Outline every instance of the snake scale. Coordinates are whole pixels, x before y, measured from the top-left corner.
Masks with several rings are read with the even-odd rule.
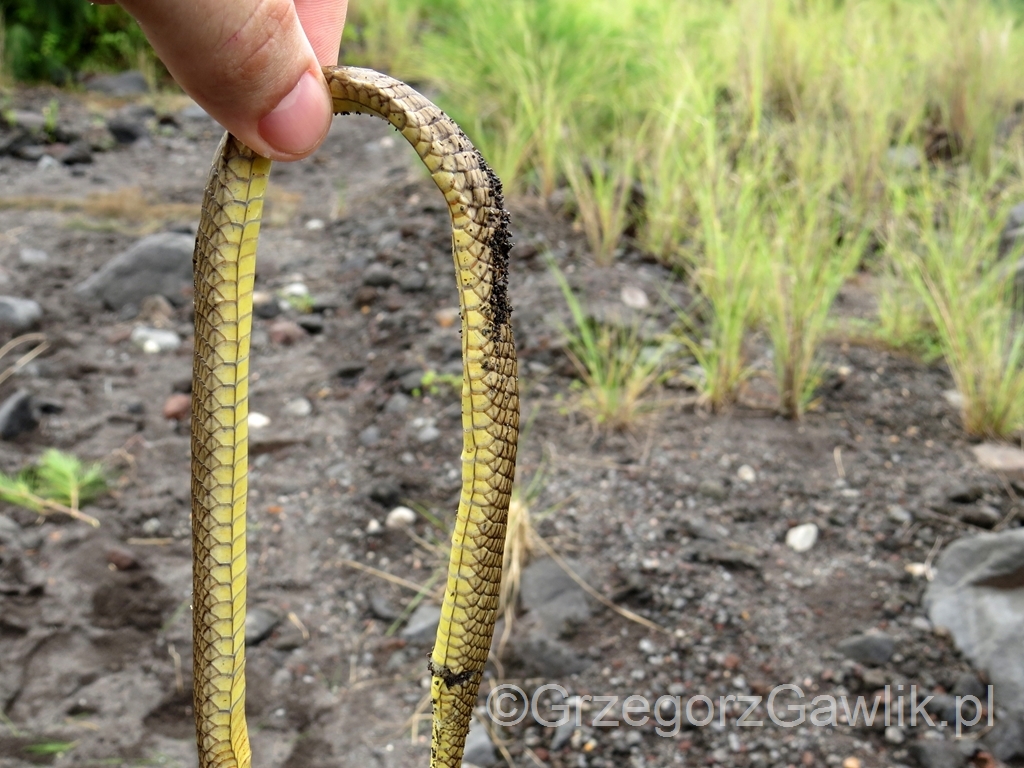
[[[497,607],[507,515],[515,465],[519,415],[517,368],[507,294],[508,251],[511,245],[500,182],[457,126],[432,103],[403,83],[368,69],[324,67],[335,113],[370,113],[389,121],[414,147],[447,201],[452,223],[453,254],[461,309],[463,366],[462,403],[462,484],[438,634],[429,662],[433,711],[431,767],[460,767],[463,749],[492,637]],[[228,133],[221,143],[206,188],[194,255],[195,297],[195,341],[192,405],[192,476],[194,701],[201,768],[246,768],[251,761],[244,709],[245,679],[246,527],[248,381],[256,250],[265,193],[271,165]]]

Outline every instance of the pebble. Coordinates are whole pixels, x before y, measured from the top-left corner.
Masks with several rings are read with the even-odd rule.
[[[20,249],[19,259],[22,264],[31,265],[40,265],[49,261],[49,255],[46,251],[39,249],[25,247]]]
[[[263,319],[271,319],[278,316],[281,311],[280,305],[275,297],[271,293],[259,291],[253,293],[253,311],[256,316]]]
[[[112,547],[106,551],[106,559],[109,564],[119,571],[133,570],[139,568],[140,564],[136,556],[129,550],[117,547]]]
[[[309,231],[316,231],[323,230],[326,226],[324,221],[322,219],[314,218],[309,220],[305,224],[305,228]]]
[[[307,336],[307,332],[297,323],[291,320],[282,318],[272,322],[268,329],[269,336],[272,342],[284,346],[289,346],[299,341]]]
[[[7,398],[0,406],[0,440],[11,440],[24,433],[34,430],[39,424],[37,413],[32,394],[25,390],[18,390]]]
[[[372,447],[378,444],[381,439],[381,433],[379,428],[375,425],[371,425],[359,432],[358,439],[361,444],[366,447]]]
[[[459,320],[460,312],[457,307],[439,309],[434,315],[434,319],[441,328],[450,328]]]
[[[749,484],[755,482],[757,476],[755,470],[748,465],[744,464],[737,469],[737,478],[741,481]]]
[[[649,298],[644,290],[636,286],[627,286],[622,287],[620,294],[621,301],[626,306],[632,309],[640,310],[647,309],[650,305]]]
[[[141,238],[126,250],[106,262],[100,269],[74,289],[78,295],[99,300],[109,309],[117,311],[131,305],[138,306],[148,295],[159,294],[180,305],[191,292],[193,287],[192,258],[196,237],[178,232],[164,232]]]
[[[951,741],[932,739],[927,739],[911,743],[909,750],[911,755],[921,768],[964,768],[968,763],[967,758],[961,753],[956,744]]]
[[[470,723],[469,731],[465,742],[463,759],[465,763],[481,766],[492,766],[497,760],[497,755],[486,726],[474,718]]]
[[[256,430],[267,427],[271,421],[269,417],[259,412],[250,412],[248,416],[248,427],[252,430]]]
[[[861,768],[861,761],[856,757],[851,756],[846,758],[842,761],[842,768]]]
[[[385,524],[386,528],[395,530],[410,527],[416,522],[417,516],[414,510],[404,506],[398,506],[391,510],[386,517]]]
[[[414,271],[403,275],[399,281],[399,287],[403,292],[410,293],[422,291],[427,287],[427,276],[423,273],[418,271]]]
[[[728,495],[728,491],[723,483],[715,480],[705,479],[700,482],[697,489],[699,493],[712,499],[721,501],[726,499]]]
[[[128,70],[121,73],[95,76],[85,82],[86,90],[98,92],[117,97],[124,97],[144,94],[149,91],[149,86],[143,74],[137,70]]]
[[[786,543],[790,548],[799,553],[808,552],[815,544],[818,537],[818,528],[816,524],[812,523],[807,523],[795,526],[787,531],[786,538]]]
[[[412,398],[402,392],[395,392],[388,400],[384,409],[385,413],[398,414],[402,414],[407,412],[412,402]]]
[[[42,307],[36,302],[32,300],[10,296],[0,296],[0,327],[17,332],[29,329],[39,321],[43,314]]]
[[[163,407],[162,414],[164,418],[170,420],[183,421],[191,416],[191,394],[176,393],[167,398]]]
[[[139,326],[133,330],[130,338],[132,342],[138,346],[147,354],[156,354],[176,350],[181,346],[181,340],[177,333],[170,330],[153,328],[145,326]]]
[[[905,740],[904,730],[898,726],[889,725],[885,728],[884,735],[885,741],[892,744],[902,744]]]
[[[961,520],[967,523],[986,529],[991,529],[1003,520],[1003,516],[999,511],[988,505],[981,505],[977,506],[970,506],[962,510],[957,516]]]
[[[844,656],[862,664],[877,666],[887,663],[892,657],[895,649],[895,642],[894,638],[882,632],[869,631],[865,633],[852,636],[838,643],[837,650]]]
[[[1013,446],[993,443],[982,443],[971,448],[978,462],[982,467],[991,471],[1014,473],[1024,473],[1024,451]]]
[[[296,281],[285,285],[280,290],[280,295],[283,297],[302,297],[309,296],[310,292],[308,287],[305,283]]]
[[[899,505],[889,505],[888,512],[888,517],[891,521],[901,525],[907,525],[913,522],[913,515],[906,509]]]
[[[69,166],[73,165],[90,164],[94,161],[90,145],[85,141],[80,140],[73,142],[64,149],[60,154],[58,159],[62,163]]]
[[[371,519],[368,523],[366,527],[366,533],[369,535],[379,535],[383,531],[383,527],[379,521],[375,519]]]
[[[289,401],[283,408],[283,413],[290,416],[299,417],[305,417],[312,414],[313,408],[311,401],[303,396]]]
[[[146,520],[141,526],[142,532],[148,536],[154,536],[160,532],[162,525],[159,518],[154,517]]]
[[[22,530],[19,524],[7,516],[0,515],[0,545],[15,546],[20,546],[22,542]]]
[[[249,646],[258,644],[268,637],[281,620],[281,616],[268,608],[258,607],[248,609],[245,620],[245,645]]]
[[[441,616],[441,610],[438,606],[428,603],[421,603],[414,611],[401,631],[400,636],[410,642],[417,643],[426,643],[431,642],[435,639]]]
[[[364,286],[385,288],[397,282],[391,269],[385,265],[378,263],[372,263],[363,271],[362,282]]]

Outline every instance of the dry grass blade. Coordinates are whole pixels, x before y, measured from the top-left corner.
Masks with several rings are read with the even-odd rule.
[[[394,575],[382,570],[348,559],[342,559],[338,561],[340,564],[372,575],[418,593],[423,593],[425,589],[429,591],[429,587]],[[444,595],[439,591],[435,590],[434,597],[441,599]]]
[[[29,333],[12,339],[0,348],[0,360],[16,347],[29,342],[39,342],[36,346],[17,360],[8,368],[0,373],[0,384],[1,384],[30,362],[48,349],[49,345],[45,335],[41,333]]]

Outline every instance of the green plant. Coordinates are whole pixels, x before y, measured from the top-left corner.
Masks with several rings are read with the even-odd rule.
[[[883,268],[880,278],[880,287],[878,293],[878,322],[873,331],[874,338],[891,348],[906,351],[919,357],[928,363],[943,356],[937,330],[931,319],[928,309],[900,264],[896,264],[889,258]]]
[[[0,500],[21,506],[41,515],[56,513],[65,514],[94,526],[98,526],[100,521],[80,511],[81,506],[89,503],[106,491],[107,485],[101,464],[84,465],[74,456],[49,448],[40,458],[34,467],[27,468],[14,477],[0,473]]]
[[[811,401],[821,373],[817,357],[818,349],[825,336],[829,311],[841,287],[858,267],[867,238],[867,231],[845,231],[837,211],[841,190],[841,167],[835,142],[810,131],[793,158],[794,178],[788,185],[780,186],[773,202],[771,216],[765,218],[766,231],[770,232],[769,257],[764,259],[759,271],[764,312],[763,320],[772,345],[777,388],[782,412],[790,418],[800,419]]]
[[[463,382],[461,374],[439,372],[433,369],[429,369],[423,373],[421,381],[421,388],[414,392],[417,396],[425,392],[433,396],[437,395],[443,391],[448,391],[457,393],[461,393]]]
[[[610,429],[624,429],[633,425],[643,412],[648,411],[655,405],[646,398],[661,374],[663,351],[660,346],[647,345],[641,340],[638,326],[626,328],[594,323],[587,315],[562,272],[549,259],[549,266],[563,294],[572,318],[572,327],[564,329],[568,342],[567,353],[584,383],[578,406],[590,415],[596,425]]]
[[[937,328],[942,350],[962,401],[962,422],[966,433],[1005,439],[1024,427],[1024,328],[1012,305],[1012,272],[997,268],[996,261],[1002,216],[990,217],[984,198],[1003,182],[997,174],[987,180],[971,182],[964,172],[948,181],[924,174],[915,190],[896,186],[890,190],[895,217],[889,231],[887,248],[894,259],[903,264]]]
[[[47,135],[52,139],[55,137],[56,130],[58,123],[60,106],[59,102],[56,98],[52,98],[43,110],[44,125],[44,129]]]

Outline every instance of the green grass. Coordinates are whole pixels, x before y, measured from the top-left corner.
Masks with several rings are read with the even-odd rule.
[[[23,507],[41,515],[57,513],[70,516],[97,527],[100,521],[80,511],[80,507],[91,502],[106,491],[107,485],[102,466],[98,464],[84,465],[77,457],[52,449],[45,451],[34,466],[25,469],[15,476],[10,476],[0,473],[0,500]]]

